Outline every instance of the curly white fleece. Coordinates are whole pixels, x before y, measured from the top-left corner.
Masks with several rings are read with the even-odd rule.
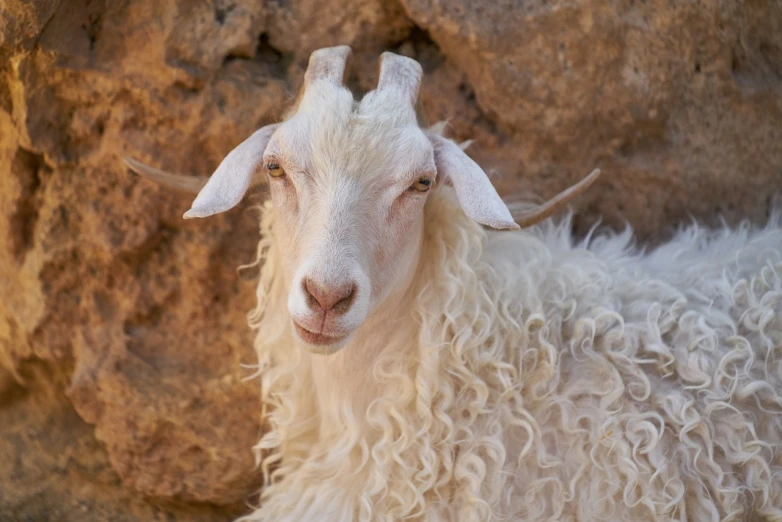
[[[257,306],[249,321],[256,330],[267,431],[255,449],[267,479],[259,508],[245,519],[264,522],[451,521],[700,521],[757,520],[782,521],[782,228],[776,215],[767,227],[708,230],[691,225],[662,247],[644,254],[633,246],[632,232],[598,234],[576,244],[571,238],[569,218],[518,232],[488,232],[463,216],[449,187],[432,193],[426,207],[426,230],[418,270],[405,304],[410,316],[382,317],[372,325],[376,345],[357,354],[351,345],[330,358],[298,350],[291,337],[275,232],[275,211],[267,202],[262,219],[258,261],[263,260]]]

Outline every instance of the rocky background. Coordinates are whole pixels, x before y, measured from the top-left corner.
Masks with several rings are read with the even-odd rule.
[[[244,317],[254,304],[253,283],[235,270],[254,257],[257,215],[247,206],[208,220],[182,221],[191,199],[129,176],[120,161],[124,154],[176,172],[208,175],[231,148],[260,126],[274,120],[298,89],[311,50],[347,42],[355,51],[350,84],[359,93],[374,87],[379,52],[387,49],[417,58],[426,70],[421,99],[431,121],[449,118],[451,137],[476,140],[470,154],[496,174],[495,183],[503,194],[516,190],[549,198],[599,165],[605,174],[575,205],[577,234],[597,221],[616,228],[628,220],[646,243],[664,239],[675,225],[690,219],[763,222],[782,180],[782,3],[775,0],[171,0],[4,0],[0,5],[0,521],[225,521],[245,511],[259,483],[250,449],[259,434],[258,380],[251,380],[253,356]]]

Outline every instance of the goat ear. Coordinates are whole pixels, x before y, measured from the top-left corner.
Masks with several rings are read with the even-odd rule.
[[[434,148],[434,154],[437,171],[440,182],[450,182],[455,190],[457,198],[462,208],[468,217],[483,225],[498,229],[518,230],[520,227],[515,223],[509,210],[496,191],[483,170],[453,142],[441,136],[429,133],[429,138]]]
[[[262,162],[263,155],[271,137],[280,124],[273,124],[261,128],[234,149],[226,156],[198,194],[188,211],[183,215],[184,219],[197,218],[202,218],[229,210],[235,206],[242,200]]]

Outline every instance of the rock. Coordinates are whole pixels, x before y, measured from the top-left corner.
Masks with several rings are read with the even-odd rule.
[[[92,427],[79,418],[61,389],[69,379],[70,364],[54,364],[37,361],[22,364],[19,370],[25,381],[24,386],[15,383],[11,388],[1,389],[0,418],[3,428],[0,432],[0,483],[0,519],[4,522],[109,520],[119,522],[141,522],[179,520],[194,522],[222,522],[241,514],[246,507],[242,504],[218,507],[205,504],[193,504],[142,497],[123,485],[110,463],[105,449],[94,439]]]
[[[502,186],[508,191],[521,189],[549,197],[599,165],[604,173],[598,185],[579,202],[584,225],[599,215],[612,226],[628,220],[645,240],[659,240],[675,225],[691,215],[714,224],[720,214],[732,223],[744,217],[761,222],[768,214],[771,194],[782,185],[782,6],[777,2],[682,2],[615,0],[496,2],[402,0],[416,24],[429,32],[448,60],[464,73],[480,108],[502,138],[501,145],[483,150],[480,155],[496,165],[510,181]]]
[[[771,1],[678,3],[657,1],[489,2],[405,0],[400,3],[377,0],[257,2],[246,0],[175,1],[7,0],[0,15],[0,252],[0,444],[0,461],[15,464],[0,468],[0,512],[18,520],[227,520],[243,511],[261,483],[251,450],[261,431],[257,380],[247,380],[255,360],[245,314],[254,306],[254,280],[240,277],[235,268],[254,260],[258,218],[248,205],[206,220],[182,221],[191,199],[132,177],[120,163],[125,154],[172,171],[208,176],[230,149],[260,126],[276,119],[300,86],[311,50],[345,42],[355,51],[348,83],[359,95],[375,86],[378,54],[386,49],[417,58],[426,71],[420,99],[431,122],[449,118],[451,137],[475,140],[470,153],[491,172],[502,194],[525,193],[549,197],[600,165],[604,177],[574,204],[578,234],[602,217],[605,224],[619,226],[627,219],[647,242],[658,241],[691,215],[711,223],[721,214],[732,222],[745,217],[762,223],[774,192],[782,183],[782,6]]]
[[[259,434],[260,407],[256,381],[243,381],[254,371],[241,366],[255,362],[245,316],[255,300],[253,284],[239,280],[235,266],[253,261],[255,247],[251,239],[257,228],[252,216],[240,210],[207,223],[187,225],[180,219],[188,200],[133,178],[120,164],[125,153],[182,170],[205,174],[216,165],[223,153],[261,122],[272,119],[285,98],[286,81],[273,75],[269,64],[224,56],[255,50],[257,12],[228,16],[211,30],[193,22],[192,32],[177,24],[178,6],[156,7],[135,3],[61,2],[32,45],[20,38],[11,60],[2,77],[9,111],[0,112],[0,194],[7,210],[0,218],[0,266],[5,276],[0,287],[0,336],[4,365],[15,375],[20,361],[34,356],[57,365],[73,359],[70,382],[63,388],[80,417],[94,426],[91,435],[130,495],[230,506],[244,503],[260,484],[251,449]],[[224,47],[211,45],[210,39],[224,41]]]

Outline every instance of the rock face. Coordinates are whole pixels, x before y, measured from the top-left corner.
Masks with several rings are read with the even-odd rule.
[[[618,226],[620,218],[629,220],[645,239],[652,239],[691,214],[709,222],[720,213],[730,220],[746,217],[763,220],[773,191],[782,184],[782,6],[777,2],[710,1],[692,2],[598,0],[513,2],[509,0],[487,3],[458,0],[449,2],[408,0],[405,4],[414,21],[429,32],[447,58],[464,74],[490,127],[496,128],[501,151],[484,151],[497,157],[500,168],[512,181],[523,175],[525,187],[547,194],[599,164],[604,172],[602,184],[581,202],[583,211]]]
[[[475,140],[471,154],[496,174],[495,183],[503,194],[520,191],[548,198],[599,165],[604,177],[572,206],[578,211],[577,234],[600,218],[613,227],[629,220],[643,240],[657,241],[690,215],[712,224],[721,215],[732,223],[743,217],[762,223],[782,182],[782,4],[774,1],[550,0],[479,2],[465,0],[333,1],[153,0],[6,0],[0,13],[0,461],[14,464],[0,467],[0,520],[228,520],[240,513],[260,484],[251,449],[260,432],[257,380],[250,380],[254,358],[245,318],[254,303],[254,281],[238,276],[236,266],[253,261],[257,215],[246,206],[207,220],[181,221],[190,199],[135,179],[120,164],[125,154],[172,171],[209,175],[227,152],[258,127],[275,119],[300,86],[309,53],[320,47],[348,43],[355,55],[349,83],[359,93],[373,88],[379,53],[387,49],[419,59],[426,71],[421,97],[430,121],[450,118],[452,137]]]

